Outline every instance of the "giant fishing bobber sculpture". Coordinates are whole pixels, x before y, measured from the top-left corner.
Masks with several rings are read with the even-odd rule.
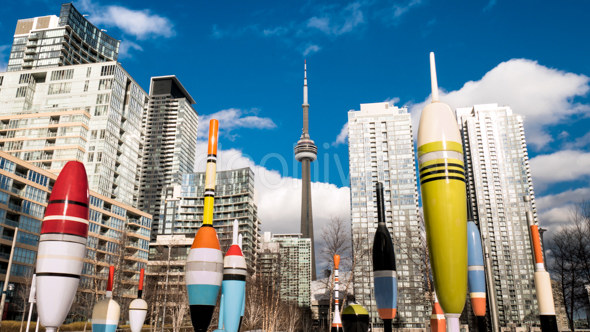
[[[526,213],[526,216],[529,227],[531,245],[533,249],[533,260],[535,264],[534,281],[539,311],[542,332],[557,332],[558,330],[553,296],[550,276],[545,267],[543,257],[543,253],[540,241],[538,227],[535,223],[532,211],[529,208]],[[526,195],[523,197],[525,204],[530,205],[530,196]]]
[[[223,314],[224,330],[228,332],[238,332],[241,321],[242,308],[244,304],[247,271],[247,267],[245,258],[238,243],[238,230],[239,226],[236,218],[233,227],[233,243],[228,250],[224,259],[224,268],[222,285],[223,305]]]
[[[485,275],[481,236],[478,228],[473,220],[471,207],[468,207],[468,221],[467,225],[468,233],[468,279],[469,293],[474,314],[477,318],[478,322],[478,328],[479,332],[483,332],[487,331],[486,321],[485,317],[486,313],[486,296]]]
[[[334,315],[332,324],[331,328],[331,332],[342,332],[342,323],[339,310],[339,278],[338,271],[340,260],[340,256],[335,254],[333,258],[334,262],[334,294],[335,302]]]
[[[369,315],[366,309],[361,305],[355,302],[354,302],[345,307],[342,313],[343,329],[344,332],[367,332],[369,328]]]
[[[37,277],[37,289],[36,293],[37,307],[40,322],[48,332],[53,332],[63,323],[73,302],[79,282],[85,255],[88,230],[89,202],[89,196],[87,175],[83,164],[76,161],[70,161],[65,165],[56,181],[49,199],[41,230],[36,267]]]
[[[138,290],[138,297],[131,302],[129,306],[129,318],[130,328],[132,332],[140,332],[144,324],[147,313],[148,306],[146,301],[142,299],[143,288],[144,278],[144,270],[142,267],[140,270],[140,276]]]
[[[186,282],[191,318],[192,324],[196,332],[206,332],[212,319],[223,277],[223,257],[217,235],[213,225],[213,217],[215,190],[218,132],[218,120],[212,119],[209,124],[209,131],[208,150],[205,183],[203,224],[199,229],[189,252],[186,265]]]
[[[379,182],[375,186],[377,202],[378,224],[374,239],[373,248],[373,262],[374,290],[379,317],[384,321],[384,332],[392,332],[392,322],[396,315],[397,307],[397,280],[395,254],[392,239],[386,224],[384,203],[383,184]]]
[[[467,222],[465,177],[462,141],[457,122],[452,110],[448,105],[439,101],[434,54],[430,52],[432,102],[423,108],[420,120],[418,135],[418,154],[422,199],[425,225],[432,272],[435,288],[442,309],[446,315],[447,331],[459,332],[459,318],[464,307],[467,290]]]
[[[446,322],[444,314],[440,305],[437,298],[436,293],[434,293],[434,301],[433,306],[430,323],[431,325],[431,332],[445,332],[446,328]]]
[[[105,299],[102,300],[96,303],[93,309],[92,318],[92,332],[115,332],[117,328],[120,316],[120,307],[118,303],[112,299],[113,284],[114,278],[114,273],[115,269],[114,266],[110,266]]]

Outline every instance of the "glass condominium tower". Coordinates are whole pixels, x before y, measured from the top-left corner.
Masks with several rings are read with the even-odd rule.
[[[492,104],[455,109],[464,142],[468,185],[467,192],[474,218],[490,250],[494,281],[486,280],[489,294],[495,294],[498,317],[500,327],[512,324],[522,327],[531,315],[537,321],[538,313],[533,278],[534,268],[532,261],[528,227],[526,217],[526,205],[522,196],[531,195],[533,217],[537,223],[535,200],[523,127],[523,117],[513,113],[510,107]]]
[[[143,161],[142,177],[141,200],[140,208],[153,215],[153,228],[152,237],[153,241],[158,234],[167,234],[163,223],[165,203],[165,189],[173,183],[181,181],[182,173],[188,173],[194,171],[198,122],[198,114],[192,105],[196,103],[174,74],[170,76],[151,77],[150,90],[150,100],[143,121],[143,128],[145,132],[145,157]]]
[[[93,25],[80,13],[76,9],[70,2],[61,6],[60,17],[53,15],[18,20],[14,35],[7,71],[17,71],[23,69],[30,69],[57,66],[102,62],[117,60],[120,42]]]
[[[373,327],[382,326],[382,322],[378,315],[374,291],[371,255],[374,236],[377,225],[377,210],[375,186],[378,181],[384,184],[385,200],[386,222],[395,245],[398,282],[398,308],[394,325],[401,328],[424,328],[424,322],[429,318],[425,304],[421,260],[417,255],[422,242],[418,222],[418,199],[414,145],[411,117],[406,108],[398,108],[387,102],[381,103],[361,104],[360,111],[352,110],[348,113],[349,159],[351,198],[351,218],[355,255],[357,259],[353,273],[353,279],[355,298],[369,311]]]
[[[249,168],[237,169],[217,172],[216,177],[213,222],[220,244],[222,253],[225,253],[232,243],[233,223],[237,218],[239,226],[239,233],[243,237],[242,250],[249,268],[255,269],[257,253],[260,245],[260,229],[261,223],[258,218],[256,200],[256,192],[254,186],[254,172]],[[163,235],[185,235],[193,239],[203,222],[203,212],[205,192],[205,172],[182,174],[181,181],[166,188],[165,215],[161,223]]]
[[[82,64],[74,66],[41,68],[0,73],[0,149],[56,175],[68,161],[74,159],[85,163],[90,189],[124,204],[137,208],[139,196],[139,177],[142,157],[142,120],[148,96],[136,81],[115,61],[101,63]]]

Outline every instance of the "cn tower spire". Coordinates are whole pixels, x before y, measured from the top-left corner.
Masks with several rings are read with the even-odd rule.
[[[306,64],[306,60],[304,60],[304,89],[303,94],[304,92],[303,101],[303,105],[309,105],[308,102],[308,92],[307,79]]]
[[[317,159],[317,148],[314,143],[314,141],[310,139],[308,123],[308,109],[309,111],[308,96],[307,76],[306,67],[306,60],[304,63],[304,78],[303,101],[302,110],[303,108],[303,127],[302,134],[294,150],[296,160],[302,163],[302,195],[301,218],[301,238],[307,238],[311,239],[311,244],[312,250],[311,254],[312,264],[312,280],[316,280],[315,254],[312,210],[311,189],[310,163]]]

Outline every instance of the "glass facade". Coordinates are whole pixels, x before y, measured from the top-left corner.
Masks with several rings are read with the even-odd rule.
[[[261,270],[260,275],[268,280],[273,280],[278,284],[280,291],[280,297],[282,301],[296,303],[301,307],[305,307],[309,308],[311,304],[311,280],[312,276],[311,261],[311,239],[307,238],[301,238],[301,234],[276,234],[270,237],[270,233],[265,233],[265,241],[262,245],[261,255],[263,255],[263,259],[260,266]]]
[[[529,238],[529,231],[526,218],[526,205],[523,200],[524,195],[531,195],[533,213],[536,223],[537,218],[522,117],[512,112],[511,108],[506,106],[499,107],[496,103],[465,108],[457,108],[456,113],[463,137],[465,149],[465,162],[468,172],[468,192],[475,221],[479,226],[483,237],[487,237],[490,250],[494,281],[487,288],[493,287],[490,293],[495,295],[500,326],[511,324],[525,327],[525,321],[538,320],[538,311],[533,280],[534,269]]]
[[[41,69],[4,73],[2,77],[2,93],[0,97],[0,106],[3,110],[0,120],[0,149],[53,173],[58,173],[68,160],[84,161],[89,178],[90,189],[133,207],[138,207],[140,171],[143,154],[142,120],[148,96],[119,64],[112,63],[79,65],[74,67]]]
[[[257,207],[254,200],[255,193],[254,186],[254,173],[249,167],[235,170],[217,172],[213,218],[213,222],[223,253],[227,250],[232,243],[233,223],[236,218],[239,224],[239,232],[243,238],[242,250],[246,259],[248,267],[254,269],[256,265],[256,257],[260,242],[260,221],[257,215]],[[161,223],[162,229],[160,234],[169,235],[196,234],[203,221],[203,211],[205,179],[205,173],[183,173],[181,185],[171,186],[166,189],[165,210],[165,222]]]
[[[192,106],[195,102],[175,76],[165,76],[163,77],[152,77],[150,88],[150,102],[146,109],[146,115],[143,120],[143,127],[145,134],[145,156],[142,169],[141,208],[154,216],[153,231],[152,236],[154,241],[157,234],[171,234],[170,229],[164,230],[163,219],[165,214],[164,209],[165,189],[173,183],[181,182],[181,174],[194,171],[196,154],[195,154],[198,124],[198,114]]]
[[[59,17],[53,15],[19,20],[16,28],[7,71],[18,71],[18,70],[110,61],[117,60],[120,42],[93,25],[80,14],[70,2],[62,5]]]
[[[50,194],[56,179],[55,175],[0,151],[0,279],[4,279],[6,272],[16,227],[18,227],[17,243],[18,247],[14,249],[14,255],[10,281],[18,286],[24,283],[29,283],[36,263],[36,257],[41,225]],[[79,288],[94,289],[95,281],[102,285],[98,288],[104,290],[108,273],[108,265],[119,263],[121,255],[125,255],[122,268],[122,278],[129,281],[120,290],[124,295],[134,299],[139,278],[139,269],[147,267],[148,249],[151,226],[151,217],[147,214],[91,191],[90,196],[90,218],[87,251]],[[9,306],[9,317],[23,313],[12,312],[20,306]],[[13,301],[19,301],[19,297],[13,297]],[[71,315],[76,315],[74,309]]]
[[[402,328],[424,328],[429,315],[423,282],[423,264],[420,258],[421,239],[418,221],[418,197],[416,175],[416,167],[411,117],[406,108],[399,108],[386,103],[361,104],[360,111],[351,110],[348,114],[349,160],[351,199],[351,217],[355,256],[359,257],[353,272],[353,280],[355,297],[369,312],[374,327],[382,326],[382,322],[378,315],[374,293],[372,263],[370,258],[377,221],[377,211],[375,187],[377,182],[383,182],[384,188],[386,223],[393,239],[396,255],[398,286],[398,307],[394,326]]]

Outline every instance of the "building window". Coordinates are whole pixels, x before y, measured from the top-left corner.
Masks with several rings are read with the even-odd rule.
[[[68,69],[66,70],[61,70],[53,71],[51,75],[51,81],[61,80],[68,79],[72,79],[73,77],[74,70],[72,69]]]

